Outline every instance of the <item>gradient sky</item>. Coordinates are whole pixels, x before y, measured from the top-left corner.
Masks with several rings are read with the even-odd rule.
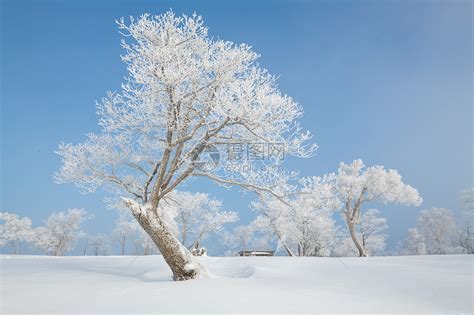
[[[261,55],[260,64],[279,76],[280,89],[300,102],[306,111],[301,124],[315,134],[315,141],[320,147],[316,156],[307,160],[289,161],[289,167],[300,171],[302,175],[319,175],[336,170],[339,162],[362,158],[367,165],[381,165],[399,170],[405,181],[418,189],[424,199],[422,207],[378,206],[387,218],[390,228],[389,250],[404,237],[408,228],[414,226],[419,209],[430,207],[446,207],[458,212],[460,190],[473,186],[472,149],[473,140],[472,129],[472,1],[466,1],[202,1],[2,1],[1,6],[1,210],[31,217],[36,226],[52,212],[78,207],[95,214],[95,219],[86,224],[86,231],[109,233],[114,225],[115,212],[104,208],[103,194],[83,195],[72,185],[56,185],[51,176],[60,166],[60,160],[53,152],[62,140],[75,143],[83,140],[85,133],[98,130],[94,103],[109,90],[118,90],[126,70],[121,60],[120,36],[114,20],[120,17],[145,13],[160,14],[171,8],[178,14],[196,12],[203,16],[212,36],[250,45]],[[254,215],[248,207],[251,195],[223,189],[210,182],[189,184],[185,189],[207,192],[223,200],[226,208],[241,212],[241,223],[247,223]],[[218,244],[208,244],[215,254],[220,253]]]

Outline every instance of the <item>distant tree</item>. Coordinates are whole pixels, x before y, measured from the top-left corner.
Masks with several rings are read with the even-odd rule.
[[[275,235],[271,232],[270,227],[267,222],[267,218],[260,215],[255,218],[251,223],[253,231],[253,238],[250,246],[251,246],[256,250],[271,250],[275,247],[275,239],[276,241]],[[278,250],[279,246],[275,249]],[[276,244],[278,246],[280,244]]]
[[[268,226],[267,220],[264,216],[259,216],[247,225],[241,225],[234,228],[230,231],[223,232],[223,242],[229,249],[226,254],[235,255],[240,251],[257,250],[271,250],[273,241],[271,231],[267,230]]]
[[[226,234],[224,240],[226,245],[230,246],[238,251],[243,251],[250,250],[251,245],[254,238],[255,226],[251,224],[247,225],[242,225],[234,228],[231,233]]]
[[[336,242],[336,235],[338,232],[335,222],[332,218],[332,212],[335,208],[335,202],[330,196],[330,192],[331,186],[320,182],[314,182],[305,181],[305,187],[299,193],[295,193],[293,197],[287,198],[285,202],[275,198],[262,198],[258,201],[252,204],[253,208],[261,215],[261,222],[265,224],[265,229],[273,232],[280,244],[290,256],[296,255],[301,256],[329,256]]]
[[[89,247],[90,244],[89,243],[90,236],[89,235],[85,235],[83,238],[84,242],[82,245],[82,252],[85,257],[88,253]]]
[[[121,57],[128,67],[129,75],[120,92],[108,94],[98,105],[99,122],[102,128],[101,134],[89,134],[85,142],[77,145],[61,144],[57,152],[62,157],[63,165],[55,177],[59,183],[73,183],[86,192],[93,192],[102,187],[122,197],[135,218],[156,244],[173,273],[175,281],[196,278],[203,267],[170,231],[158,213],[165,200],[188,179],[198,177],[209,179],[220,185],[240,187],[245,190],[276,195],[272,188],[287,173],[281,166],[283,162],[282,156],[310,157],[317,147],[306,143],[312,136],[307,132],[302,132],[297,121],[303,114],[301,106],[279,91],[275,78],[257,64],[258,55],[247,45],[238,45],[208,36],[207,29],[198,15],[177,17],[172,11],[159,16],[146,14],[128,24],[122,19],[117,22],[126,39],[121,42],[126,53]],[[252,150],[258,158],[246,159],[240,158],[240,152],[228,148],[247,145],[257,144],[266,148]],[[221,158],[217,167],[214,157],[217,152],[228,152],[227,158]]]
[[[410,228],[408,231],[408,235],[402,246],[401,254],[404,255],[426,255],[427,251],[425,242],[424,238],[416,228]]]
[[[20,218],[15,214],[10,213],[6,212],[0,212],[0,221],[4,221],[4,223],[0,225],[0,246],[10,245],[14,254],[21,254],[21,242],[27,241],[31,241],[33,237],[33,231],[31,227],[32,223],[30,219],[26,217]]]
[[[93,255],[97,256],[102,255],[106,255],[110,253],[110,248],[109,244],[110,240],[109,239],[106,235],[102,234],[96,234],[98,235],[91,236],[89,239],[89,247],[91,250]]]
[[[123,212],[119,214],[119,218],[117,219],[115,227],[112,232],[113,239],[120,245],[121,255],[125,255],[126,248],[128,243],[131,243],[135,236],[138,231],[139,227],[130,217],[127,213]]]
[[[461,193],[460,201],[462,210],[470,213],[474,211],[474,188],[470,188],[463,190]],[[471,220],[474,219],[474,218],[471,218]]]
[[[459,225],[458,237],[459,241],[459,246],[462,247],[465,253],[472,254],[474,253],[474,188],[464,190],[461,194],[461,211],[462,209],[461,221]]]
[[[349,257],[358,256],[359,254],[358,250],[354,243],[350,237],[345,237],[341,235],[341,237],[337,240],[337,244],[332,254],[332,256],[341,257]]]
[[[363,242],[362,236],[358,235],[357,228],[364,218],[362,214],[362,205],[371,202],[396,203],[410,205],[410,204],[417,205],[421,204],[422,200],[416,189],[402,182],[402,179],[396,170],[385,170],[383,166],[374,166],[366,168],[361,160],[357,159],[350,164],[340,163],[338,174],[330,174],[323,180],[333,184],[333,193],[339,204],[339,208],[344,218],[352,240],[357,248],[359,256],[368,256],[369,252]]]
[[[138,236],[135,240],[136,247],[141,249],[143,255],[148,255],[157,254],[158,252],[157,248],[155,244],[148,234],[143,229],[139,229]]]
[[[257,202],[253,202],[252,207],[261,215],[255,220],[258,222],[259,230],[266,235],[274,235],[278,242],[278,248],[283,248],[289,256],[295,256],[294,240],[295,232],[294,234],[295,225],[288,222],[293,218],[291,211],[291,206],[286,202],[282,202],[273,198],[260,198]],[[245,228],[244,230],[240,232],[245,232]],[[234,233],[239,231],[234,231]]]
[[[72,250],[77,240],[86,234],[81,229],[81,223],[93,217],[87,215],[87,212],[82,209],[70,209],[66,212],[60,212],[51,214],[45,223],[45,225],[35,229],[35,244],[38,248],[42,249],[44,253],[56,256],[62,256],[67,251]]]
[[[224,211],[222,208],[222,202],[216,199],[210,198],[208,194],[202,193],[194,193],[177,191],[171,195],[172,201],[165,205],[163,211],[169,213],[174,213],[174,220],[178,226],[173,229],[178,230],[181,243],[189,249],[198,248],[203,240],[211,234],[222,232],[224,225],[228,223],[232,223],[238,221],[238,216],[236,212],[230,211]]]
[[[426,248],[426,253],[432,255],[443,254],[447,254],[453,251],[456,232],[456,224],[451,210],[442,208],[431,208],[422,210],[419,215],[417,221],[418,221],[417,228],[418,232],[422,235]]]

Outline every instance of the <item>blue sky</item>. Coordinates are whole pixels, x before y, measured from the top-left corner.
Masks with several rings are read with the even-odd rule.
[[[126,72],[121,59],[120,37],[114,20],[120,17],[145,13],[160,14],[171,8],[177,13],[197,13],[203,16],[212,36],[250,45],[261,55],[260,64],[279,76],[280,88],[299,102],[306,111],[301,125],[313,132],[320,148],[316,156],[307,160],[289,161],[289,167],[300,171],[302,175],[319,175],[336,170],[339,162],[362,158],[367,165],[376,164],[398,169],[406,181],[417,188],[425,199],[421,207],[380,206],[390,225],[389,245],[392,249],[414,223],[418,210],[428,207],[446,207],[457,211],[460,190],[472,186],[472,120],[472,3],[468,1],[203,1],[5,1],[1,1],[1,210],[31,217],[37,225],[51,213],[79,206],[96,215],[85,227],[91,232],[109,232],[114,225],[115,213],[105,208],[102,194],[82,195],[71,185],[53,184],[52,174],[60,167],[60,160],[53,152],[62,140],[75,143],[83,140],[86,132],[98,130],[94,103],[109,90],[117,90]],[[225,207],[240,212],[243,224],[254,216],[247,206],[252,196],[229,191],[207,182],[198,188],[224,200]],[[196,184],[187,188],[197,190]]]

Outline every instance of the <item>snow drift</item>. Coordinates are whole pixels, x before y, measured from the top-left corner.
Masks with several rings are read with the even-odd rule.
[[[56,257],[14,256],[1,256],[1,313],[95,313],[136,313],[151,312],[155,313],[192,312],[196,313],[231,312],[247,313],[304,312],[308,313],[331,312],[419,312],[472,313],[472,270],[473,256],[458,255],[454,256],[429,256],[346,258],[234,257],[224,258],[200,257],[199,261],[206,265],[213,274],[210,278],[181,282],[173,282],[171,271],[160,256]]]

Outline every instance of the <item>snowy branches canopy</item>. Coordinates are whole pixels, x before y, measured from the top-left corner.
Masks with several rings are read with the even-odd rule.
[[[466,253],[470,254],[474,253],[474,188],[470,188],[465,190],[461,194],[461,203],[462,217],[461,215],[462,222],[461,226],[459,230],[459,234],[460,246],[464,248]]]
[[[75,244],[78,238],[85,234],[81,230],[81,224],[85,221],[91,218],[83,209],[70,209],[66,212],[52,213],[47,220],[45,225],[35,229],[35,245],[46,253],[57,256],[62,256],[67,251],[71,250]]]
[[[425,209],[421,211],[418,217],[418,229],[423,237],[426,247],[427,254],[444,254],[449,253],[449,249],[453,242],[453,238],[455,234],[456,225],[452,213],[449,209],[439,208],[432,208],[428,209]]]
[[[422,254],[437,255],[441,254],[472,253],[473,245],[472,235],[464,216],[461,224],[457,225],[451,210],[443,208],[431,208],[423,209],[419,214],[417,220],[417,227],[409,229],[408,234],[401,251],[402,254],[417,255]]]
[[[284,154],[305,157],[311,156],[317,146],[306,144],[312,135],[301,131],[297,121],[302,115],[302,108],[290,97],[279,92],[275,78],[257,64],[258,55],[248,46],[210,38],[200,16],[176,16],[172,11],[158,16],[144,15],[127,23],[121,18],[117,23],[123,35],[122,46],[126,52],[121,59],[126,63],[129,74],[120,92],[109,92],[96,106],[102,133],[88,135],[86,141],[80,144],[61,144],[57,152],[62,158],[63,164],[55,177],[59,183],[72,182],[86,192],[93,192],[100,187],[127,198],[126,202],[143,228],[150,234],[171,267],[176,279],[194,278],[198,273],[197,269],[186,271],[184,266],[197,265],[186,250],[182,249],[157,216],[158,206],[177,187],[191,177],[206,177],[221,185],[236,185],[248,190],[275,194],[271,188],[288,177],[288,173],[280,169],[281,158],[268,155],[260,160],[220,158],[220,167],[205,167],[202,162],[209,150],[226,153],[230,145],[256,143],[277,144],[284,149]]]
[[[89,237],[88,242],[88,246],[90,247],[92,254],[96,256],[101,255],[106,255],[110,253],[111,249],[109,244],[110,240],[109,239],[106,235],[102,234],[99,234]]]
[[[341,244],[337,244],[338,230],[332,218],[332,212],[338,210],[342,213],[347,225],[352,240],[360,256],[364,256],[384,248],[385,244],[385,236],[381,233],[386,227],[386,219],[378,217],[378,210],[372,209],[362,214],[362,204],[375,201],[386,203],[409,204],[419,205],[422,200],[416,189],[402,182],[402,178],[396,170],[386,170],[381,166],[374,166],[366,168],[361,160],[355,160],[350,164],[340,163],[338,172],[324,175],[304,178],[300,180],[301,188],[285,183],[279,186],[280,191],[284,191],[286,196],[284,200],[267,194],[252,205],[265,219],[268,226],[289,255],[327,255],[332,252],[341,252]],[[342,252],[352,251],[352,246],[344,246],[350,248]]]
[[[226,254],[236,255],[238,251],[257,250],[271,250],[272,231],[268,230],[268,224],[265,217],[259,216],[247,225],[241,225],[234,228],[229,232],[224,233],[223,243],[231,248]]]
[[[366,168],[361,159],[359,159],[354,161],[350,164],[340,163],[338,173],[330,175],[332,181],[334,185],[334,193],[339,202],[339,208],[343,214],[352,239],[359,252],[359,256],[368,256],[367,250],[363,243],[363,241],[357,234],[356,227],[361,221],[361,208],[364,203],[375,201],[386,203],[407,204],[420,205],[422,200],[417,190],[411,186],[403,183],[402,179],[396,170],[391,169],[385,170],[383,166],[374,166]]]
[[[238,221],[238,216],[236,212],[222,210],[222,201],[212,198],[207,194],[203,193],[194,193],[179,191],[175,191],[170,196],[171,200],[164,203],[161,211],[164,217],[167,213],[170,216],[169,221],[169,228],[175,231],[182,244],[189,248],[198,248],[203,240],[213,233],[218,233],[222,232],[224,225],[228,223],[232,223]]]
[[[0,246],[5,246],[3,245],[9,244],[12,249],[14,254],[21,254],[21,242],[26,241],[30,241],[33,239],[34,235],[31,225],[32,223],[30,219],[26,217],[20,218],[16,215],[11,213],[5,212],[0,212],[0,221],[4,221],[4,223],[0,225]]]
[[[253,207],[261,216],[261,222],[260,226],[265,226],[265,230],[270,231],[274,234],[279,243],[290,256],[296,255],[303,256],[320,256],[329,255],[337,241],[336,235],[338,230],[332,217],[332,212],[336,209],[337,204],[332,194],[332,188],[331,184],[318,178],[313,178],[311,182],[304,180],[305,185],[303,189],[296,191],[292,188],[285,187],[285,190],[292,191],[284,202],[272,196],[264,197],[253,203]]]
[[[118,22],[120,28],[133,42],[121,41],[126,53],[122,58],[127,64],[130,75],[122,87],[122,93],[110,92],[97,105],[102,134],[88,134],[87,141],[78,145],[62,144],[57,152],[63,157],[63,166],[56,175],[58,182],[72,182],[87,192],[92,192],[103,186],[114,190],[118,189],[143,202],[150,200],[155,204],[189,176],[207,176],[224,185],[237,184],[249,189],[268,189],[279,174],[254,168],[250,170],[245,167],[222,167],[214,171],[196,169],[196,162],[207,148],[216,148],[221,152],[227,152],[228,146],[239,142],[243,143],[262,142],[284,144],[285,154],[307,157],[313,153],[315,146],[304,146],[310,136],[307,132],[301,133],[295,120],[302,115],[302,108],[289,97],[280,93],[276,86],[275,78],[255,63],[258,57],[248,45],[235,45],[230,42],[207,39],[207,30],[199,16],[179,17],[170,12],[160,16],[143,15],[138,21],[132,20],[131,25],[126,25],[123,19]],[[226,160],[220,162],[247,164],[253,161]],[[267,164],[274,165],[280,161],[268,159]]]
[[[126,246],[128,242],[130,242],[135,239],[135,235],[139,232],[139,227],[136,221],[131,221],[134,219],[127,213],[121,211],[117,220],[115,227],[112,232],[113,239],[119,244],[121,251],[121,255],[125,255]]]

